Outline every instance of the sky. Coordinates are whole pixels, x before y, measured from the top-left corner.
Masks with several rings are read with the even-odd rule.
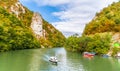
[[[21,3],[32,11],[37,12],[39,12],[45,20],[52,24],[55,28],[62,32],[66,37],[70,36],[76,33],[80,35],[82,34],[86,24],[90,22],[95,16],[96,13],[101,11],[104,7],[106,7],[114,2],[116,2],[119,0],[19,0]]]

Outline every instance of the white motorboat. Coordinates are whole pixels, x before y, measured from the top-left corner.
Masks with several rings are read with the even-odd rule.
[[[53,63],[57,64],[58,61],[56,57],[52,56],[53,57],[50,57],[49,61]]]

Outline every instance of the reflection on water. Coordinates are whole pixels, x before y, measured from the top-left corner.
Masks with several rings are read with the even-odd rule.
[[[120,63],[120,58],[118,58],[118,62]]]
[[[40,53],[39,52],[41,51],[33,51],[31,58],[30,65],[30,70],[28,71],[39,71],[40,63]]]
[[[90,59],[88,59],[84,57],[80,54],[78,53],[68,52],[63,48],[54,48],[52,49],[37,49],[23,50],[15,51],[0,53],[0,71],[119,71],[120,69],[120,59],[114,58],[104,58],[96,56]],[[58,65],[53,65],[50,61],[49,63],[49,58],[52,56],[56,56],[58,59],[59,60]]]

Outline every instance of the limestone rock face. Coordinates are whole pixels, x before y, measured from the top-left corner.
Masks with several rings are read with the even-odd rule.
[[[34,13],[32,18],[31,27],[33,31],[37,37],[38,38],[41,36],[43,36],[43,31],[42,27],[43,21],[42,23],[42,18],[39,13]]]
[[[25,12],[25,10],[22,4],[18,1],[19,2],[17,2],[13,5],[11,5],[10,10],[11,13],[13,13],[18,17],[21,13],[24,14]]]

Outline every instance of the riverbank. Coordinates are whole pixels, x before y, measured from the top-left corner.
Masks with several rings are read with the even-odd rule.
[[[105,32],[107,33],[99,33],[92,35],[88,35],[80,36],[80,37],[75,35],[68,37],[65,44],[65,48],[70,51],[74,52],[78,52],[82,53],[87,51],[88,52],[94,52],[98,55],[102,55],[107,54],[110,56],[116,56],[117,54],[120,50],[119,46],[120,48],[120,43],[118,42],[117,41],[119,34],[116,38],[115,36],[118,34],[111,33]]]

